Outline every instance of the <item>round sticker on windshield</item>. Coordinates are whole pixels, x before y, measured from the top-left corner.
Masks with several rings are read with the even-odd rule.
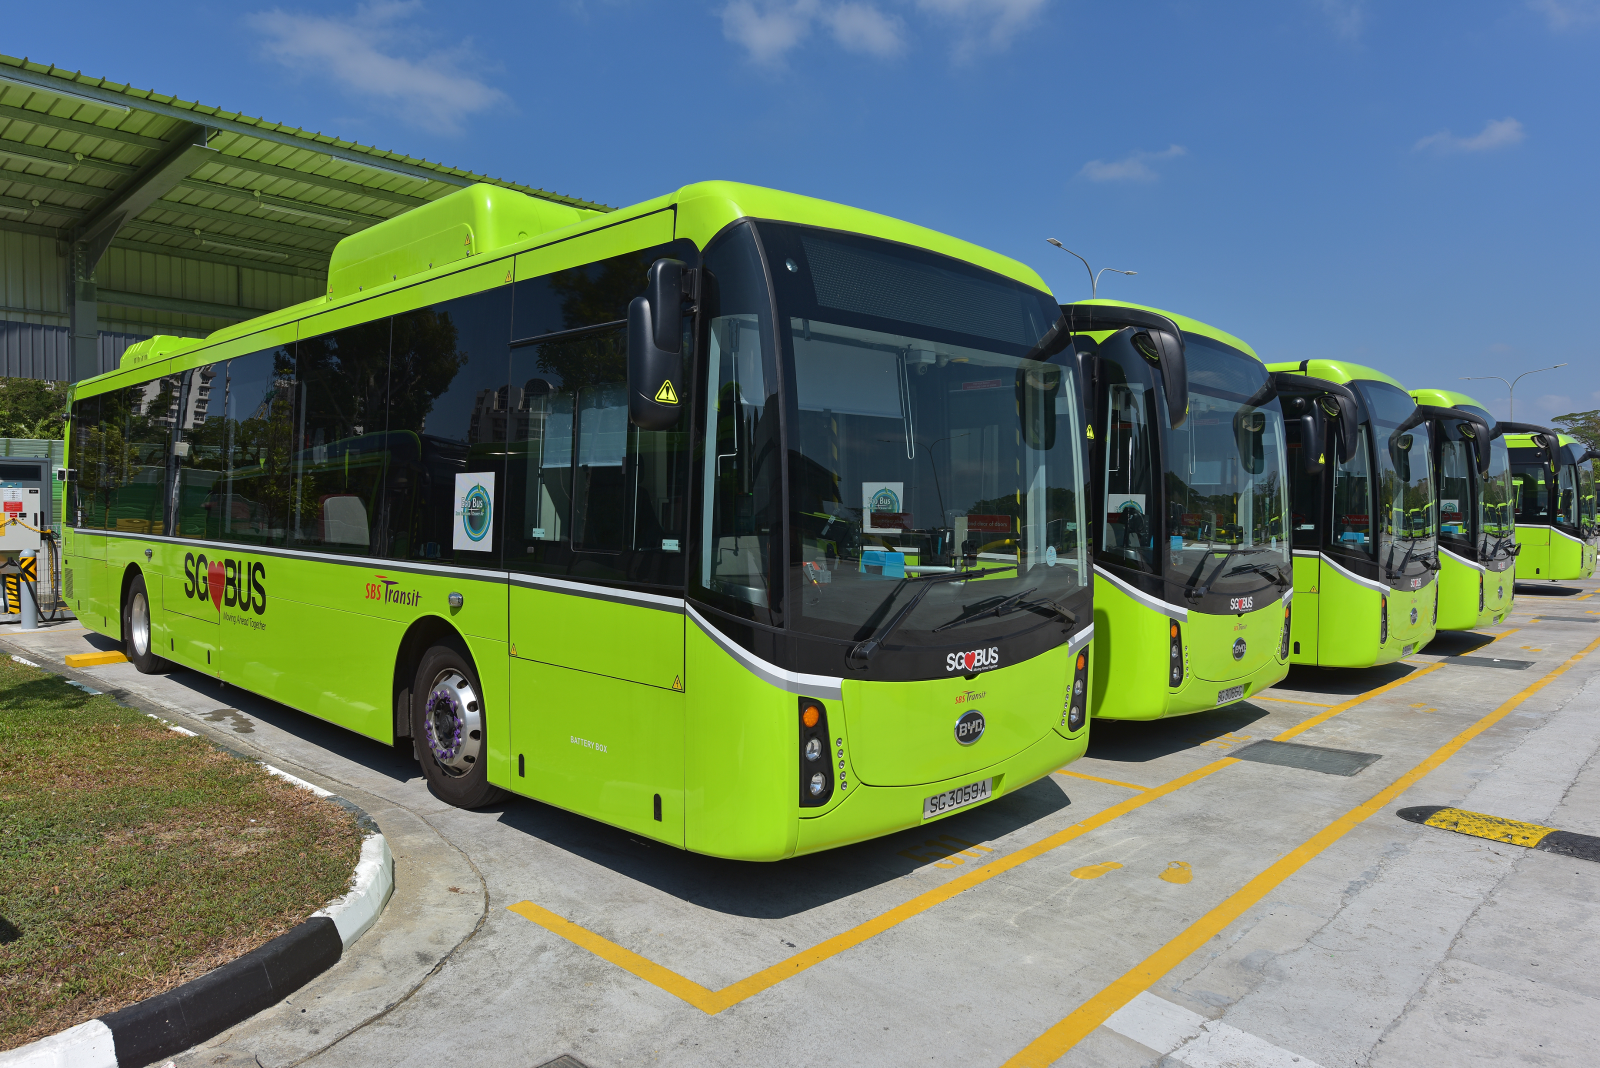
[[[1057,553],[1055,547],[1052,545],[1046,547],[1045,554],[1045,562],[1047,566],[1051,567],[1055,566],[1057,559]]]
[[[462,505],[462,519],[465,532],[473,542],[481,541],[489,532],[492,506],[490,498],[483,486],[475,485],[467,493]]]

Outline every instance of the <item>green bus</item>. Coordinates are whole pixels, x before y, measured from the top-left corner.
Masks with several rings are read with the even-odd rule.
[[[1086,742],[1093,583],[1083,531],[1086,477],[1079,381],[1057,304],[1032,270],[983,248],[877,214],[751,186],[711,181],[608,214],[560,206],[477,185],[341,240],[332,257],[327,295],[194,340],[158,338],[131,347],[120,370],[77,384],[71,414],[64,594],[85,626],[121,640],[141,672],[175,662],[386,743],[409,742],[437,797],[470,808],[519,793],[693,852],[761,861],[808,853],[907,828],[1023,787],[1082,755]]]
[[[1409,391],[1418,404],[1442,413],[1430,421],[1439,515],[1438,630],[1467,630],[1500,623],[1513,607],[1518,548],[1512,494],[1509,454],[1501,428],[1487,410],[1471,396],[1448,390],[1424,389]]]
[[[1509,449],[1515,499],[1517,539],[1526,558],[1519,560],[1518,574],[1524,580],[1570,580],[1590,577],[1595,572],[1597,547],[1596,506],[1593,460],[1598,454],[1573,437],[1529,424],[1505,424],[1509,429],[1505,436]]]
[[[1396,380],[1372,368],[1344,361],[1307,360],[1269,365],[1287,401],[1289,448],[1299,461],[1290,465],[1293,507],[1294,579],[1298,609],[1294,614],[1290,660],[1295,663],[1332,667],[1368,667],[1393,662],[1424,647],[1436,633],[1438,545],[1429,417]]]
[[[1138,305],[1096,300],[1062,306],[1093,398],[1088,403],[1094,436],[1091,534],[1096,575],[1093,716],[1112,719],[1151,720],[1226,706],[1279,681],[1286,675],[1292,589],[1283,416],[1264,364],[1244,341],[1199,321]]]

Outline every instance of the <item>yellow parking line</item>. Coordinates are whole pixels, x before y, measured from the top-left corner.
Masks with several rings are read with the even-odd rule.
[[[1043,1068],[1052,1064],[1108,1018],[1172,970],[1312,859],[1458,752],[1465,744],[1484,732],[1600,645],[1599,637],[1580,652],[1451,739],[1378,794],[1350,810],[1255,877],[1196,922],[1088,1000],[1006,1062],[1004,1068]]]
[[[1139,791],[1144,791],[1151,788],[1144,786],[1085,774],[1064,769],[1057,769],[1056,774],[1118,786]]]
[[[507,906],[509,910],[566,939],[711,1015],[716,1013],[863,942],[968,890],[1076,839],[1128,813],[1239,762],[1238,758],[1224,757],[1159,786],[1145,787],[1115,783],[1141,792],[1042,839],[989,862],[774,965],[715,992],[528,900]],[[1442,666],[1435,664],[1330,708],[1307,721],[1276,736],[1275,740],[1287,739],[1365,701],[1391,690]]]

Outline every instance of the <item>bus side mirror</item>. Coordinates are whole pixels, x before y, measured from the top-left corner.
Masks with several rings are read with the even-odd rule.
[[[1015,390],[1018,414],[1024,438],[1030,448],[1040,451],[1047,451],[1054,447],[1057,427],[1056,399],[1060,391],[1062,374],[1057,366],[1036,364],[1030,367],[1022,367],[1017,370]]]
[[[630,422],[644,430],[666,430],[677,424],[683,408],[682,345],[682,304],[687,283],[692,283],[695,274],[680,260],[662,258],[649,267],[646,294],[633,299],[628,310],[627,361]]]
[[[1237,413],[1233,419],[1233,426],[1241,464],[1248,473],[1258,474],[1265,470],[1265,457],[1263,439],[1267,420],[1263,412],[1257,409]]]
[[[1395,466],[1397,475],[1401,482],[1408,483],[1412,482],[1409,455],[1414,439],[1409,433],[1399,433],[1391,435],[1389,443],[1390,454]]]
[[[1189,404],[1184,344],[1181,338],[1164,329],[1150,328],[1137,331],[1131,339],[1136,349],[1149,361],[1158,367],[1167,406],[1170,428],[1176,429],[1182,426],[1187,417]]]
[[[1301,447],[1304,469],[1307,474],[1317,474],[1323,469],[1325,461],[1325,442],[1322,432],[1323,420],[1319,412],[1314,408],[1300,417],[1301,429]]]

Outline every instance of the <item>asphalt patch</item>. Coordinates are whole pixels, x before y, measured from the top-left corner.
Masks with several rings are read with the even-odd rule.
[[[1534,662],[1521,660],[1468,656],[1448,656],[1442,662],[1466,666],[1523,670],[1533,666]]]
[[[1353,776],[1380,759],[1381,755],[1294,743],[1262,740],[1227,754],[1238,759],[1344,776]]]

